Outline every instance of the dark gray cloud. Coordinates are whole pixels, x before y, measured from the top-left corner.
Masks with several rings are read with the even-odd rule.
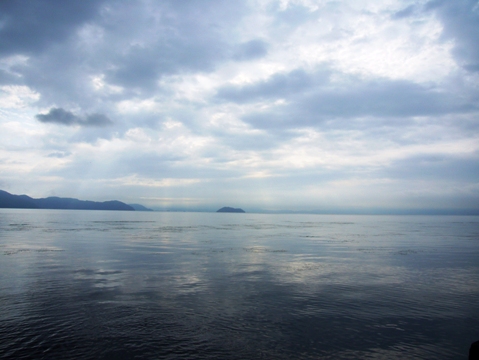
[[[409,17],[413,15],[414,15],[417,10],[417,6],[415,5],[411,5],[399,11],[394,13],[391,17],[394,19],[401,19]]]
[[[454,52],[455,57],[460,66],[470,71],[479,71],[479,3],[475,0],[458,0],[454,1],[444,0],[434,0],[427,3],[425,7],[425,11],[434,11],[443,24],[443,37],[446,39],[453,39],[455,43]]]
[[[231,85],[220,88],[217,93],[217,98],[240,103],[244,103],[263,100],[287,97],[294,97],[303,93],[314,86],[319,86],[328,80],[329,73],[321,73],[309,74],[300,68],[291,72],[284,74],[275,74],[265,81],[261,81],[254,84],[250,84],[242,86],[235,86]]]
[[[245,61],[260,58],[266,55],[268,51],[268,44],[264,41],[259,39],[255,39],[238,45],[235,50],[233,56],[235,60]]]
[[[225,57],[226,51],[220,42],[207,43],[190,38],[175,41],[174,37],[163,43],[159,43],[147,48],[139,46],[132,46],[125,55],[119,56],[115,61],[116,65],[114,69],[106,71],[106,80],[110,83],[143,92],[148,93],[158,88],[157,84],[162,76],[176,73],[180,71],[208,71],[213,70],[214,66],[218,60]]]
[[[82,24],[91,19],[102,5],[103,1],[91,0],[67,2],[60,2],[56,0],[32,0],[25,3],[13,0],[2,0],[0,3],[0,48],[0,55],[23,54],[29,54],[41,51],[46,47],[54,43],[62,41],[66,39]]]
[[[35,116],[38,121],[45,123],[52,123],[69,126],[97,127],[101,127],[111,125],[112,121],[105,115],[96,113],[87,115],[83,117],[78,116],[69,111],[65,110],[62,108],[51,108],[47,114],[38,114]]]
[[[386,176],[395,179],[407,180],[416,179],[434,181],[434,180],[447,181],[467,182],[471,179],[475,178],[479,178],[479,154],[473,154],[466,156],[438,154],[432,155],[416,155],[396,161],[381,171]]]
[[[360,116],[397,117],[421,116],[469,112],[478,110],[477,106],[439,88],[419,85],[409,81],[387,80],[377,81],[358,81],[347,86],[336,89],[320,89],[300,100],[299,106],[311,115],[317,114],[332,117],[356,117]]]
[[[200,8],[196,2],[186,1],[164,1],[155,4],[154,9],[141,7],[142,10],[132,9],[134,15],[124,12],[124,8],[112,11],[104,22],[108,24],[106,37],[111,37],[114,43],[122,45],[115,48],[107,55],[110,61],[115,65],[106,70],[106,81],[146,94],[158,89],[157,82],[164,76],[184,72],[198,71],[203,72],[212,71],[218,63],[233,57],[237,46],[229,35],[241,18],[246,6],[240,3],[227,1],[223,2],[207,1],[202,1]],[[250,49],[245,49],[249,56],[258,55],[260,45],[253,42]],[[132,33],[125,34],[126,41],[117,36],[125,31],[124,26],[134,29]]]
[[[331,81],[331,76],[335,72],[322,69],[308,74],[303,70],[296,70],[286,74],[277,74],[264,81],[242,86],[226,86],[220,89],[216,95],[218,99],[243,103],[263,101],[274,101],[280,99],[286,100],[286,105],[273,106],[268,110],[256,112],[245,115],[244,120],[261,128],[311,126],[320,124],[327,120],[363,117],[404,118],[416,116],[431,116],[455,113],[468,113],[478,111],[479,107],[474,98],[455,93],[432,85],[420,85],[410,81],[398,80],[380,79],[369,81],[352,76],[345,78],[339,83]]]
[[[56,151],[58,152],[54,152],[47,155],[47,157],[56,158],[64,158],[70,156],[71,154],[72,153],[68,152]]]
[[[1,85],[6,84],[16,84],[21,82],[18,76],[16,76],[13,74],[7,71],[3,70],[0,69],[0,83]]]
[[[112,102],[133,97],[148,97],[164,90],[158,82],[166,76],[178,74],[213,71],[219,63],[232,60],[242,61],[255,59],[267,54],[267,44],[258,38],[238,44],[235,36],[230,36],[246,11],[246,4],[230,1],[221,2],[205,0],[200,3],[189,1],[165,1],[153,3],[138,1],[116,3],[112,1],[59,2],[34,0],[26,6],[15,1],[0,2],[0,41],[1,45],[0,56],[24,54],[28,55],[28,61],[16,64],[10,69],[19,75],[15,77],[8,73],[0,73],[0,83],[21,83],[41,94],[39,104],[43,106],[54,104],[65,107],[77,106],[83,109],[94,109]],[[109,84],[123,87],[121,92],[105,92],[95,93],[92,89],[92,78],[100,75]]]

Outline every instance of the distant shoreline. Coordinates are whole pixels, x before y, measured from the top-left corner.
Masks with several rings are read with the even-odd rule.
[[[25,195],[14,195],[0,189],[0,208],[19,209],[40,209],[63,210],[104,210],[127,211],[136,211],[133,207],[117,200],[99,202],[69,198],[52,197],[35,199]]]
[[[237,213],[246,212],[242,209],[238,209],[242,211],[221,211],[210,208],[161,208],[159,207],[147,208],[139,204],[129,204],[116,200],[99,202],[69,198],[52,197],[36,199],[30,197],[26,195],[16,195],[0,190],[0,208],[13,209],[43,209],[66,210],[104,210],[123,211],[172,212],[227,213]],[[309,215],[395,215],[414,216],[418,215],[439,216],[479,216],[479,209],[387,209],[377,208],[361,209],[355,208],[343,209],[301,210],[270,210],[258,208],[249,208],[247,214],[288,214],[292,215],[296,214]],[[238,208],[229,208],[234,210]]]

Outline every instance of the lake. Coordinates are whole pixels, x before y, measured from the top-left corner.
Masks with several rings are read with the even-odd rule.
[[[479,339],[479,216],[401,216],[289,215],[208,213],[29,210],[0,209],[0,357],[20,359],[341,359],[466,359],[470,344]]]

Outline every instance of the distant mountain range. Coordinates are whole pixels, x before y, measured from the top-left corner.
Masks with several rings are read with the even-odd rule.
[[[117,200],[101,202],[87,201],[70,198],[51,197],[45,198],[35,199],[25,195],[14,195],[0,189],[0,208],[12,208],[35,209],[58,209],[81,210],[112,210],[135,211],[135,208]]]
[[[133,207],[135,211],[153,211],[153,209],[147,208],[144,206],[140,204],[127,204],[132,207]]]
[[[232,213],[245,213],[245,211],[239,208],[224,207],[216,211],[221,213],[223,212]]]

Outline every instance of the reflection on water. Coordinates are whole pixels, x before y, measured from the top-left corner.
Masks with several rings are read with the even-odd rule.
[[[242,214],[160,213],[89,211],[2,210],[0,217],[0,358],[83,358],[250,359],[454,359],[467,358],[468,345],[479,338],[479,217],[275,215]]]

